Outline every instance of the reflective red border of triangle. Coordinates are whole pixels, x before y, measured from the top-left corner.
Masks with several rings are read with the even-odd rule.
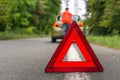
[[[59,45],[56,50],[54,54],[48,64],[45,69],[45,72],[103,72],[104,69],[103,68],[99,61],[94,52],[90,46],[88,42],[84,36],[82,32],[76,22],[73,22],[68,31]],[[73,41],[75,41],[77,45],[81,51],[86,60],[87,61],[63,61],[64,58],[69,48]]]

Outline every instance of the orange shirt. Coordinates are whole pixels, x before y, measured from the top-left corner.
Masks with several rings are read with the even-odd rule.
[[[63,24],[66,23],[71,24],[72,22],[72,15],[67,9],[62,15],[62,20]]]

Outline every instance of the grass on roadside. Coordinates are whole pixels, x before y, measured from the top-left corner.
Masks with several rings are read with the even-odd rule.
[[[116,49],[120,49],[120,36],[87,36],[88,41],[91,43],[92,43],[104,46]]]
[[[0,40],[4,40],[17,39],[30,38],[42,37],[46,37],[46,35],[42,35],[34,34],[26,34],[14,33],[0,33]]]

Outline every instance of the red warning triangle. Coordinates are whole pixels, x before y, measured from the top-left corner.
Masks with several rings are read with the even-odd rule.
[[[45,69],[45,72],[103,72],[103,68],[99,61],[94,52],[90,46],[88,42],[84,36],[78,25],[77,26],[76,22],[73,22],[71,26],[61,42],[57,48],[54,54],[48,64]],[[73,41],[75,41],[78,47],[81,51],[83,55],[86,60],[87,61],[63,61],[63,60],[65,56]]]

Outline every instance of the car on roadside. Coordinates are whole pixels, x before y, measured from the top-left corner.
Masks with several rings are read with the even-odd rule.
[[[52,32],[51,38],[51,42],[56,42],[57,39],[62,39],[63,38],[62,31],[62,24],[63,24],[61,20],[62,20],[62,16],[60,15],[56,17],[56,21],[53,23]],[[82,31],[83,29],[83,24],[80,24],[84,22],[81,21],[81,19],[79,15],[74,15],[73,14],[72,19],[74,22],[75,20],[80,27]]]

